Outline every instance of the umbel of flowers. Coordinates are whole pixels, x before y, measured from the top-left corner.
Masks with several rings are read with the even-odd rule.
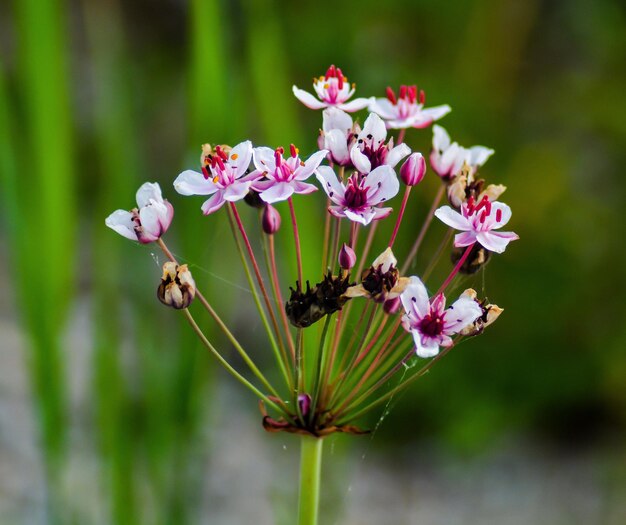
[[[452,141],[444,128],[434,124],[432,150],[428,156],[413,151],[404,141],[406,130],[425,128],[451,111],[448,105],[426,108],[424,91],[413,85],[386,90],[386,98],[352,98],[356,87],[333,65],[313,82],[314,95],[294,86],[293,93],[307,108],[322,110],[320,135],[305,146],[305,155],[294,145],[273,147],[255,146],[247,139],[234,146],[203,144],[199,169],[183,171],[172,183],[179,195],[204,197],[198,204],[207,221],[216,213],[227,214],[260,320],[267,331],[267,346],[255,345],[254,351],[244,348],[212,302],[197,287],[186,265],[181,265],[162,239],[172,222],[173,210],[157,183],[146,183],[137,191],[137,208],[112,212],[105,225],[133,241],[158,244],[166,258],[157,295],[164,304],[181,310],[202,342],[227,371],[258,398],[264,428],[270,432],[286,432],[302,435],[301,483],[298,524],[317,523],[322,437],[337,432],[360,434],[368,432],[360,424],[362,416],[377,408],[421,376],[463,339],[481,334],[503,311],[479,297],[474,290],[460,287],[464,276],[482,269],[493,254],[502,254],[517,234],[501,230],[511,219],[511,209],[499,199],[506,187],[487,183],[477,173],[494,151],[481,146],[464,147]],[[298,223],[298,201],[317,198],[324,234],[319,240],[319,273],[304,275],[300,239],[309,232],[301,232]],[[404,215],[412,191],[427,176],[426,156],[441,184],[421,225]],[[208,338],[189,307],[194,298],[207,311],[246,367],[237,370],[227,358],[232,348],[217,348]],[[419,250],[435,216],[450,228],[437,251],[424,255]],[[277,265],[277,246],[293,235],[297,274],[284,276]],[[281,381],[274,384],[257,364],[259,353],[272,352]],[[452,263],[441,283],[430,279],[444,249],[451,250]],[[407,253],[393,253],[396,237],[401,236],[412,246]],[[241,209],[251,205],[260,209],[251,222]],[[384,220],[393,221],[385,235],[377,225]],[[312,346],[303,332],[313,330],[317,341]],[[355,118],[348,113],[369,109],[369,113]],[[373,246],[385,243],[382,253],[371,253]],[[418,256],[429,263],[414,270]],[[405,366],[424,359],[422,366]],[[250,240],[261,236],[260,247]]]

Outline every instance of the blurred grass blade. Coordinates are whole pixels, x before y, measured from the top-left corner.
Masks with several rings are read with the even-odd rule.
[[[55,0],[19,0],[14,3],[19,29],[20,73],[18,90],[24,110],[23,127],[18,133],[24,140],[25,150],[20,152],[20,157],[28,161],[18,169],[22,175],[17,177],[19,236],[29,241],[16,243],[23,277],[18,295],[22,298],[23,313],[32,339],[32,358],[29,362],[34,384],[35,398],[40,410],[43,439],[48,461],[54,464],[61,457],[66,435],[65,393],[60,338],[73,290],[75,261],[76,208],[74,198],[73,145],[68,85],[68,59],[65,24],[62,18],[64,4]]]

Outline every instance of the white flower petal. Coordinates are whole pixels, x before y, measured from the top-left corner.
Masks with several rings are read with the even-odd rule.
[[[377,114],[386,120],[394,120],[397,116],[397,111],[395,106],[386,98],[377,98],[373,99],[368,108],[370,112]]]
[[[484,247],[490,251],[497,253],[503,253],[505,250],[508,243],[519,238],[514,232],[500,232],[486,231],[484,232],[478,232],[476,236],[477,241]]]
[[[253,150],[251,141],[247,140],[237,145],[231,150],[229,157],[228,162],[235,170],[237,179],[244,175],[250,164]]]
[[[119,209],[110,214],[105,220],[105,225],[126,238],[136,241],[138,240],[137,236],[134,230],[135,224],[132,220],[132,214],[128,211]]]
[[[276,202],[287,200],[294,192],[294,188],[292,184],[285,182],[276,182],[271,187],[260,193],[260,196],[263,201],[272,204]]]
[[[413,322],[415,322],[427,315],[430,311],[430,305],[428,293],[422,281],[417,276],[411,276],[409,285],[405,289],[400,296],[405,311],[409,316]]]
[[[305,91],[298,88],[294,85],[292,88],[294,94],[303,104],[311,109],[315,110],[325,108],[328,104],[324,102],[319,100],[311,94]]]
[[[418,117],[414,123],[413,126],[417,128],[422,128],[428,126],[432,122],[441,118],[447,114],[451,111],[450,105],[442,105],[434,107],[423,109],[418,115]]]
[[[148,182],[143,184],[138,190],[136,194],[136,200],[139,208],[146,206],[153,200],[159,202],[163,202],[162,194],[160,187],[158,183],[150,183]]]
[[[420,334],[416,329],[411,333],[413,333],[416,349],[416,353],[419,357],[424,358],[428,358],[435,357],[439,352],[439,345],[437,339]]]
[[[366,174],[371,171],[371,163],[368,157],[362,153],[360,149],[355,145],[354,145],[350,151],[350,158],[354,167],[358,172]]]
[[[467,161],[469,165],[475,168],[483,165],[495,152],[493,149],[488,148],[481,146],[474,146],[466,150],[468,154]]]
[[[447,132],[442,126],[438,125],[433,125],[433,139],[432,143],[435,150],[441,151],[445,151],[450,145],[450,138]]]
[[[294,171],[294,178],[299,181],[303,181],[310,177],[324,159],[329,152],[326,150],[321,150],[314,153],[305,161],[304,166],[300,167]]]
[[[376,208],[369,208],[362,210],[353,210],[346,208],[344,211],[345,218],[346,217],[354,222],[357,222],[365,226],[366,226],[373,220],[375,216],[375,212]]]
[[[444,314],[444,330],[445,334],[459,333],[464,328],[473,322],[482,315],[482,310],[476,301],[467,297],[461,297],[448,308]]]
[[[404,158],[411,154],[411,150],[404,142],[389,151],[385,160],[385,164],[389,166],[394,167]]]
[[[142,207],[139,211],[139,216],[143,233],[143,240],[141,234],[137,234],[141,242],[149,242],[158,239],[162,233],[160,220],[159,219],[160,211],[157,207],[156,202],[151,205]]]
[[[385,140],[387,134],[386,127],[383,120],[375,113],[370,113],[364,124],[363,129],[359,136],[360,139],[368,139],[370,134],[373,141],[376,146]]]
[[[345,134],[352,128],[353,122],[352,118],[345,112],[335,107],[328,107],[323,112],[323,131],[327,133],[332,130],[340,130]]]
[[[330,199],[336,204],[341,205],[344,203],[345,188],[339,181],[333,169],[328,166],[320,166],[316,172],[316,177],[322,186],[322,187]]]
[[[179,194],[187,196],[192,195],[210,195],[219,189],[212,181],[211,179],[205,179],[203,174],[190,170],[186,170],[179,175],[174,182],[174,188]]]
[[[346,133],[339,129],[333,129],[325,133],[324,140],[324,147],[329,150],[333,161],[338,164],[345,165],[350,162],[350,155],[348,150]]]
[[[314,192],[318,190],[318,189],[315,185],[295,180],[291,183],[294,189],[294,193],[301,194],[309,194]]]
[[[493,224],[492,228],[497,229],[501,227],[506,225],[509,221],[511,217],[512,213],[511,208],[507,204],[500,202],[491,203],[492,208],[491,212],[490,217],[493,217]],[[495,222],[495,219],[499,210],[501,214],[501,219],[499,222]]]
[[[475,231],[467,231],[455,235],[454,242],[454,247],[466,247],[477,242],[477,235]]]
[[[223,191],[218,191],[210,198],[204,202],[201,208],[204,214],[207,215],[211,214],[220,209],[226,201],[225,200],[223,195]]]
[[[275,151],[270,148],[266,147],[257,147],[253,149],[253,162],[257,170],[262,173],[264,172],[266,173],[273,174],[276,166],[275,159]]]
[[[249,182],[238,182],[236,181],[224,189],[222,194],[224,199],[230,202],[234,202],[243,199],[247,194],[249,190],[251,183]]]
[[[369,205],[374,205],[387,201],[393,197],[399,192],[400,186],[399,181],[393,169],[387,165],[382,165],[373,170],[365,176],[364,184],[367,188],[367,201]]]
[[[367,98],[357,98],[349,102],[345,102],[336,106],[343,111],[349,112],[353,112],[358,111],[367,107],[370,103],[371,99]]]
[[[457,230],[464,231],[470,231],[472,228],[470,223],[467,218],[451,208],[451,207],[446,205],[441,207],[435,211],[435,216],[441,220],[445,224]]]

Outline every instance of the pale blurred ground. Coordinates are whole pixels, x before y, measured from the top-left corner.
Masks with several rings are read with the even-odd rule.
[[[384,452],[377,442],[379,435],[370,437],[329,439],[325,446],[325,483],[322,488],[323,524],[362,525],[623,525],[626,521],[625,458],[616,451],[599,448],[567,451],[547,448],[521,437],[510,437],[486,447],[486,452],[471,456],[455,454],[430,444],[416,442],[413,447]],[[295,510],[298,452],[298,441],[291,435],[267,435],[262,429],[254,400],[242,392],[224,375],[215,398],[206,401],[213,407],[229,406],[228,414],[218,410],[206,420],[203,438],[211,454],[199,454],[195,466],[203,495],[195,514],[197,523],[235,525],[288,523]],[[0,330],[1,366],[0,371],[0,524],[44,524],[46,515],[42,466],[25,367],[24,336],[17,325],[7,281],[11,276],[3,244],[0,259]],[[90,345],[87,304],[83,301],[75,307],[67,339],[72,396],[71,461],[63,476],[63,488],[74,512],[90,524],[107,523],[103,501],[98,492],[98,465],[89,426],[88,372]]]

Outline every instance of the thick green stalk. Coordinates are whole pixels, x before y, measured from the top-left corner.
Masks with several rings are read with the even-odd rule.
[[[321,466],[323,439],[306,436],[302,436],[301,441],[301,453],[298,514],[298,525],[317,525],[318,521],[319,498],[321,473]]]

